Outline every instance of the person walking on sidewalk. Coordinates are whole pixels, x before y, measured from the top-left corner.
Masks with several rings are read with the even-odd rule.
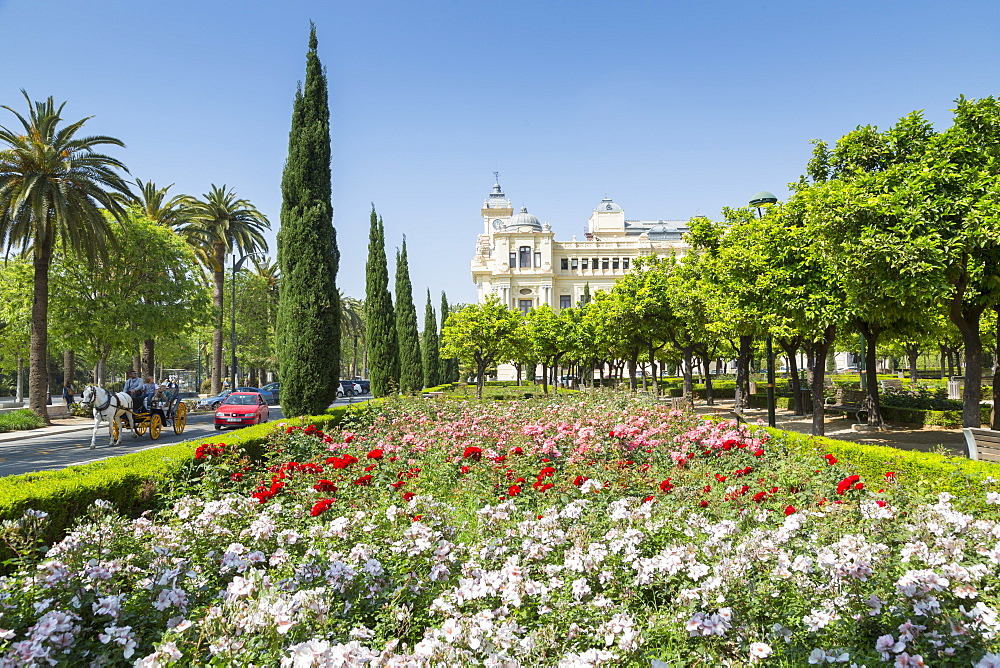
[[[63,385],[62,394],[66,407],[74,403],[75,391],[73,385],[71,381]]]

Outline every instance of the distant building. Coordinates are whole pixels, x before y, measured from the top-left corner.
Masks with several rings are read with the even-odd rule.
[[[587,221],[583,240],[557,241],[549,223],[542,223],[523,206],[516,214],[497,180],[482,207],[483,231],[478,237],[471,268],[480,303],[490,294],[496,294],[502,303],[525,312],[547,303],[557,311],[578,305],[588,283],[591,295],[600,290],[607,291],[632,268],[637,258],[651,255],[684,254],[689,247],[681,237],[689,229],[686,221],[648,221],[626,220],[624,210],[610,198],[602,199]]]

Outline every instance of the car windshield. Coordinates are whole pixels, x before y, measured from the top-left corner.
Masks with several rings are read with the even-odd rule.
[[[232,405],[254,405],[258,403],[258,397],[255,395],[244,394],[246,395],[232,395],[226,399],[225,404]]]

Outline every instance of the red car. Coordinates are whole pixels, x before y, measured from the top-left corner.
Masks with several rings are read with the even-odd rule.
[[[236,427],[259,424],[269,421],[269,411],[267,403],[263,396],[254,392],[232,392],[217,409],[214,418],[215,429],[220,430],[224,427]]]

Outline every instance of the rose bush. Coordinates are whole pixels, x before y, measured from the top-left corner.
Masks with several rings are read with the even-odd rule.
[[[584,666],[601,665],[999,665],[996,577],[1000,563],[1000,491],[992,479],[967,496],[931,495],[892,471],[867,481],[830,454],[796,454],[761,428],[707,420],[627,400],[569,398],[547,403],[391,402],[328,434],[314,427],[281,429],[271,440],[264,464],[254,465],[234,449],[205,443],[199,450],[200,480],[155,516],[123,519],[102,503],[62,542],[0,582],[0,665],[394,665]],[[4,528],[8,542],[35,530],[40,517]]]

